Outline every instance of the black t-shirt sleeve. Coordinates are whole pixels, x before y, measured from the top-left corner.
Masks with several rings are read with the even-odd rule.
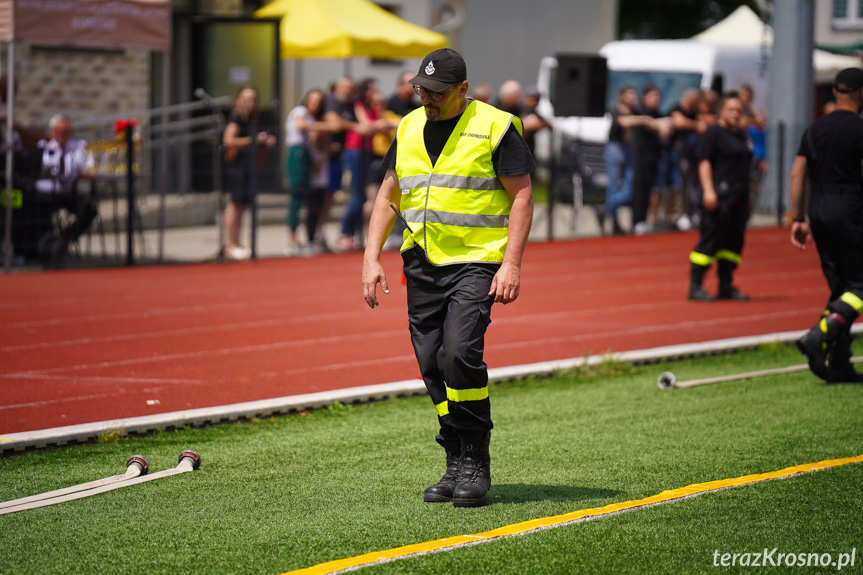
[[[717,130],[715,126],[712,126],[698,137],[696,145],[696,157],[699,161],[705,159],[709,161],[713,159],[717,136]]]
[[[802,156],[810,160],[811,155],[811,151],[809,143],[810,137],[810,130],[811,129],[807,128],[802,136],[801,141],[796,154],[798,156]]]
[[[498,176],[509,176],[529,174],[536,170],[535,162],[526,142],[514,126],[510,125],[492,155],[492,163]]]
[[[395,137],[392,143],[384,157],[381,163],[382,169],[395,169],[396,165],[397,141]]]
[[[510,126],[500,142],[492,157],[492,162],[497,174],[504,176],[527,174],[533,172],[536,168],[533,157],[524,140],[514,127]],[[387,169],[395,169],[398,142],[395,138],[382,161],[382,168]]]

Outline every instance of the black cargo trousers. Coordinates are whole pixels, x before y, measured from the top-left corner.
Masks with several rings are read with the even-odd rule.
[[[859,314],[863,293],[863,189],[856,185],[835,184],[831,185],[812,183],[810,192],[808,213],[812,233],[821,262],[821,266],[831,292],[827,310],[841,314],[845,318],[849,327]]]
[[[449,440],[486,433],[492,429],[488,388],[488,376],[487,367],[483,360],[485,333],[491,321],[491,309],[494,299],[489,293],[493,278],[499,268],[497,264],[476,263],[443,265],[431,265],[421,247],[415,246],[402,253],[406,280],[408,310],[411,338],[422,377],[437,411],[442,439]]]

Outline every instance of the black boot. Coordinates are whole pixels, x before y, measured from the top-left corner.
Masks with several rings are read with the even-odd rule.
[[[717,264],[719,281],[719,289],[717,299],[725,300],[748,301],[750,297],[733,286],[733,273],[737,266],[736,263],[726,260],[719,260]]]
[[[691,301],[712,301],[715,299],[713,295],[706,291],[702,284],[703,284],[703,279],[710,266],[703,266],[693,263],[691,266],[691,282],[688,295],[688,299]]]
[[[850,333],[846,330],[839,337],[834,345],[827,361],[828,366],[828,376],[826,381],[829,383],[859,383],[863,382],[863,376],[856,371],[851,361],[852,354],[851,349],[851,345],[852,339]]]
[[[491,484],[490,477],[490,458],[489,454],[490,432],[483,433],[463,435],[457,484],[453,493],[453,503],[455,507],[478,507],[484,505],[487,499],[487,494]]]
[[[458,437],[450,439],[439,435],[435,439],[446,450],[446,472],[438,483],[429,487],[425,490],[424,499],[425,502],[450,502],[453,498],[453,492],[455,488],[457,480],[461,450],[461,443]]]
[[[845,329],[847,323],[846,319],[837,313],[831,312],[820,320],[801,338],[796,343],[798,349],[807,356],[809,366],[813,373],[825,381],[829,381],[830,375],[827,363],[835,343]]]

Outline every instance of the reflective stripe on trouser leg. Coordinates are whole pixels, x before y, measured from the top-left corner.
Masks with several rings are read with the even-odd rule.
[[[481,400],[453,401],[448,398],[448,389],[463,390],[487,387],[487,369],[482,361],[484,333],[489,322],[492,299],[487,296],[497,266],[478,264],[453,265],[438,267],[428,263],[419,247],[403,251],[411,338],[420,371],[440,420],[442,436],[450,436],[459,430],[485,431],[491,429],[490,409],[487,397]]]
[[[689,259],[691,263],[703,267],[710,267],[712,264],[715,258],[711,256],[701,253],[694,251],[690,253]]]
[[[851,325],[863,311],[863,301],[859,296],[854,293],[846,290],[838,299],[831,302],[828,306],[828,311],[835,312],[842,316],[846,322],[846,331],[850,332]],[[825,322],[822,319],[822,324]]]
[[[438,364],[445,377],[449,412],[454,425],[459,432],[486,432],[492,428],[488,387],[487,367],[483,360],[485,333],[489,324],[493,299],[487,296],[495,269],[482,269],[487,266],[474,266],[480,268],[461,281],[459,287],[453,290],[449,303],[444,328],[443,346],[438,350]]]
[[[851,307],[858,316],[863,312],[863,300],[852,292],[844,292],[839,300]]]
[[[730,250],[724,249],[719,249],[716,254],[716,259],[726,261],[739,265],[741,261],[741,255]]]

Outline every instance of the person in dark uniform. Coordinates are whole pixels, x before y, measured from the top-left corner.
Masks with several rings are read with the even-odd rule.
[[[791,243],[801,250],[814,239],[830,292],[828,304],[820,319],[796,344],[807,357],[810,369],[819,377],[829,382],[858,382],[862,380],[851,363],[851,325],[863,310],[863,119],[859,116],[863,102],[863,69],[849,68],[837,73],[833,90],[836,100],[836,110],[815,121],[804,133],[792,169],[790,189],[793,217]],[[806,221],[807,203],[803,185],[808,176],[809,183],[808,222]]]
[[[672,119],[664,116],[660,110],[662,95],[658,87],[649,83],[642,88],[641,106],[634,111],[634,115],[648,117],[648,121],[636,124],[633,129],[632,146],[633,158],[632,211],[633,232],[637,235],[647,233],[650,228],[646,222],[651,193],[657,180],[657,171],[661,157],[663,142],[667,142],[673,131]]]
[[[380,283],[385,294],[389,292],[379,254],[397,216],[406,224],[401,249],[405,273],[410,334],[420,371],[436,410],[440,430],[436,439],[446,452],[446,472],[439,482],[425,490],[424,502],[451,502],[458,507],[483,506],[491,483],[489,448],[491,421],[487,367],[483,360],[485,332],[491,320],[492,303],[509,304],[519,296],[522,257],[532,221],[533,201],[530,173],[536,168],[523,137],[519,118],[468,97],[467,67],[457,51],[442,48],[426,56],[412,82],[424,106],[401,119],[395,139],[382,163],[388,170],[376,198],[371,218],[362,274],[364,300],[373,310],[378,304],[376,289]]]
[[[733,286],[733,274],[740,262],[750,209],[749,181],[752,153],[746,135],[740,124],[742,104],[738,97],[726,97],[721,106],[718,124],[709,127],[699,138],[696,147],[699,180],[703,189],[701,222],[700,226],[701,236],[694,250],[690,253],[691,271],[691,280],[688,298],[694,301],[710,301],[717,299],[703,287],[704,276],[716,260],[719,279],[718,299],[746,301],[748,296]]]

